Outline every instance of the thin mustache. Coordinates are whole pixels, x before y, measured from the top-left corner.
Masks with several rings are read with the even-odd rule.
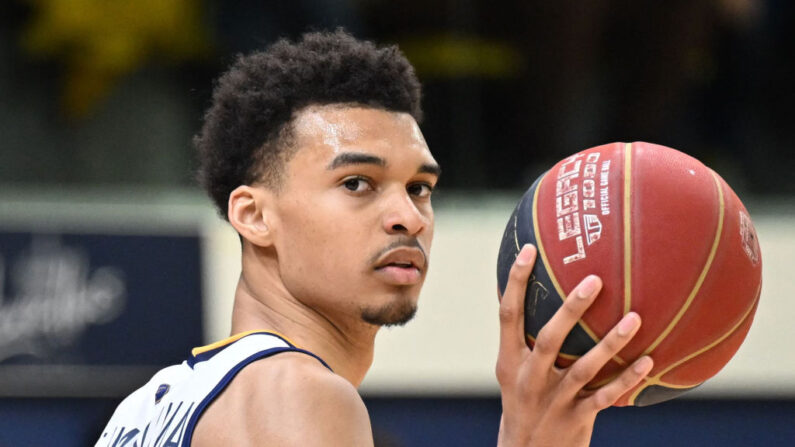
[[[387,253],[394,249],[402,247],[413,248],[417,248],[421,252],[427,266],[427,255],[424,249],[417,238],[400,238],[389,244],[389,245],[382,249],[371,258],[370,263],[371,265],[376,263],[380,259]]]

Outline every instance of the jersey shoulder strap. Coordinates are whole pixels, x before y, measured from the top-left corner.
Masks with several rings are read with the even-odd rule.
[[[104,447],[143,446],[163,447],[189,446],[196,423],[206,408],[229,384],[240,371],[251,362],[283,352],[300,352],[312,356],[330,369],[324,361],[314,354],[296,346],[285,337],[277,333],[261,331],[251,331],[242,333],[210,345],[193,349],[189,358],[185,362],[161,370],[145,385],[130,395],[119,405],[96,445]]]

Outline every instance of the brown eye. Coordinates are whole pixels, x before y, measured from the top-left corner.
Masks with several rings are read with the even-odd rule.
[[[359,177],[353,177],[345,180],[342,184],[346,189],[352,192],[362,192],[373,189],[369,183],[365,178]]]
[[[408,186],[407,190],[410,194],[420,198],[425,198],[430,196],[433,190],[432,186],[426,183],[416,183]]]

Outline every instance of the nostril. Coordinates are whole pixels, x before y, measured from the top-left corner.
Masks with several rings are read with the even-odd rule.
[[[407,231],[407,228],[401,224],[396,224],[392,226],[392,229],[395,231]]]

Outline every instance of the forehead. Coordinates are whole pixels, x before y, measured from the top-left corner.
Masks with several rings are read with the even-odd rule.
[[[418,157],[423,164],[434,160],[414,118],[408,113],[388,111],[369,107],[333,104],[329,105],[307,107],[298,113],[293,122],[292,128],[295,144],[304,155],[312,158],[329,159],[340,153],[349,151],[364,152],[379,156],[388,161],[393,158],[409,156]]]

